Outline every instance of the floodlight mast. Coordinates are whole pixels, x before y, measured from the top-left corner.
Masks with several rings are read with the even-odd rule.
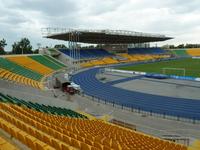
[[[78,31],[71,29],[68,30],[69,35],[68,48],[69,46],[70,57],[73,59],[70,59],[70,63],[72,71],[75,71],[80,69],[80,50],[78,45],[79,39],[79,35],[80,33]]]

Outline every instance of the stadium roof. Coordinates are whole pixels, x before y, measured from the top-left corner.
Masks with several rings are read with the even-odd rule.
[[[165,35],[157,34],[152,34],[139,32],[120,30],[76,30],[72,30],[53,28],[44,28],[46,29],[45,34],[47,34],[43,37],[54,39],[68,41],[70,40],[70,36],[71,36],[74,34],[79,35],[78,40],[78,42],[84,43],[97,44],[126,44],[141,43],[156,42],[168,40],[173,38],[171,37],[166,37]]]

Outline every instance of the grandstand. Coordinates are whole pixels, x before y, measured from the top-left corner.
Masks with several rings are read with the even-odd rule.
[[[100,120],[89,120],[82,116],[79,119],[74,111],[72,115],[72,113],[67,110],[67,116],[59,116],[60,112],[59,108],[54,108],[53,113],[54,115],[50,115],[51,111],[49,108],[45,111],[38,110],[38,105],[20,100],[1,94],[1,98],[2,100],[0,104],[1,109],[0,114],[1,118],[0,125],[1,129],[2,129],[28,147],[32,149],[55,149],[59,150],[64,149],[85,149],[89,150],[104,149],[139,149],[143,150],[148,149],[158,149],[158,150],[164,146],[165,149],[178,150],[186,150],[186,147],[175,143],[166,141],[153,137],[137,132],[126,129],[104,122]],[[73,119],[72,117],[76,117],[77,119]],[[45,110],[43,107],[42,110]]]
[[[128,50],[128,54],[157,54],[157,55],[161,54],[165,54],[168,53],[164,50],[160,48],[129,48]]]
[[[29,56],[29,57],[38,62],[54,70],[58,70],[64,68],[62,67],[67,67],[62,63],[61,63],[58,61],[57,61],[51,57],[46,55],[32,55],[34,56]]]
[[[137,48],[139,49],[135,48],[133,49],[129,49],[128,53],[111,54],[105,50],[101,49],[94,49],[86,50],[82,49],[80,50],[81,62],[82,60],[81,66],[84,67],[89,67],[103,65],[108,65],[115,64],[132,62],[143,61],[154,60],[158,59],[167,58],[169,57],[168,53],[166,51],[159,48]],[[60,52],[63,53],[69,57],[70,57],[70,54],[69,49],[59,49]],[[152,51],[157,50],[154,52]],[[74,59],[78,59],[78,56],[77,58]],[[146,51],[146,53],[143,52]]]
[[[196,48],[198,49],[188,49],[187,52],[189,55],[194,56],[200,56],[200,48]]]
[[[199,57],[200,55],[200,49],[198,48],[190,48],[188,49],[175,49],[171,50],[173,54],[179,57]]]
[[[13,81],[17,83],[19,83],[37,88],[43,89],[43,85],[42,80],[47,76],[48,76],[56,71],[57,71],[64,68],[66,66],[65,65],[48,56],[39,55],[27,56],[17,55],[19,56],[11,56],[1,57],[0,60],[1,73],[0,76],[2,79],[7,79],[5,80]]]
[[[67,62],[73,62],[70,64],[74,64],[81,63],[80,65],[83,67],[88,67],[97,65],[107,65],[119,63],[131,62],[132,60],[124,58],[123,56],[116,55],[111,52],[116,48],[111,48],[114,47],[119,46],[119,43],[124,45],[124,49],[128,55],[128,44],[144,43],[160,41],[164,41],[167,40],[172,39],[171,37],[167,37],[164,35],[156,34],[152,34],[136,32],[119,30],[71,30],[63,32],[53,28],[47,28],[45,34],[46,32],[46,38],[56,39],[61,40],[70,41],[69,49],[58,49],[58,51],[64,54],[69,61]],[[82,49],[79,47],[77,47],[77,42],[96,44],[98,44],[102,45],[102,48],[98,49],[97,48],[87,49]],[[149,54],[153,54],[155,49],[155,55],[161,55],[167,52],[158,48],[148,48],[150,52],[149,53]],[[90,63],[89,59],[96,59],[94,63]],[[98,61],[102,58],[106,58],[102,62]],[[144,54],[139,54],[142,55]],[[142,60],[144,59],[139,59]]]
[[[172,50],[172,53],[176,55],[176,56],[183,57],[188,57],[189,56],[186,50],[187,49],[177,49],[179,50],[175,49],[177,50]]]
[[[32,109],[36,110],[37,111],[46,113],[51,114],[64,116],[74,118],[72,117],[79,118],[88,118],[71,110],[63,108],[59,108],[50,106],[42,105],[37,103],[27,102],[21,99],[16,98],[8,95],[3,95],[5,94],[0,93],[0,99],[1,99],[0,101],[5,103],[9,103],[17,105],[26,107]]]
[[[81,59],[93,59],[98,58],[105,57],[114,56],[106,51],[107,50],[101,49],[81,49],[80,51],[80,55]],[[69,56],[70,56],[70,50],[68,49],[58,49],[59,51]],[[79,59],[77,58],[76,58],[74,59]]]
[[[113,54],[103,49],[80,49],[80,60],[82,61],[81,66],[84,67],[89,67],[103,65],[107,65],[121,63],[134,62],[139,61],[143,61],[165,58],[169,57],[169,53],[167,51],[163,50],[160,48],[131,48],[133,49],[128,49],[128,52],[126,53]],[[58,51],[64,54],[73,59],[70,55],[70,50],[68,49],[58,49]],[[74,58],[74,59],[78,59],[78,57]]]
[[[13,57],[13,56],[11,57],[7,57],[7,59],[17,64],[29,69],[39,73],[39,74],[43,75],[47,75],[53,72],[54,71],[37,62],[26,56],[22,56],[18,57],[19,56]]]

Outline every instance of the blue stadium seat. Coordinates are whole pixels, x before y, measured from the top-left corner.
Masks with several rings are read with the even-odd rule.
[[[160,48],[129,48],[128,50],[128,54],[165,54],[166,52],[166,51]]]
[[[105,57],[114,56],[105,50],[103,49],[81,49],[80,52],[80,58],[83,59],[87,59],[91,58],[89,59],[96,58]],[[66,55],[70,56],[70,52],[69,49],[58,49],[58,50]]]

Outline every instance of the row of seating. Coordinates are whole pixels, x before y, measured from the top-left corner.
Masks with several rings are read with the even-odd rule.
[[[35,88],[43,89],[43,85],[39,82],[32,79],[28,78],[25,77],[11,72],[4,69],[1,69],[0,67],[0,78],[10,81],[14,81],[16,83],[21,83],[25,85],[31,86]]]
[[[83,59],[95,58],[108,57],[113,57],[114,55],[103,49],[81,49],[80,52],[80,58]],[[137,54],[142,55],[147,54],[151,55],[153,54],[157,55],[166,54],[167,52],[167,51],[160,48],[129,48],[128,50],[128,54]],[[58,49],[58,50],[66,55],[70,56],[70,50],[68,49]],[[73,59],[78,59],[76,58],[75,58]]]
[[[47,106],[43,104],[42,105],[37,103],[28,102],[21,99],[15,98],[17,97],[12,97],[8,95],[3,95],[5,94],[0,93],[0,102],[10,103],[15,104],[20,106],[24,106],[29,108],[34,109],[38,111],[48,113],[50,114],[61,115],[69,117],[79,118],[83,118],[87,119],[87,117],[83,115],[69,109],[57,107],[49,106]]]
[[[115,64],[119,63],[119,61],[115,59],[114,59],[111,57],[106,57],[101,60],[106,64]]]
[[[167,51],[160,48],[129,48],[128,50],[128,54],[144,54],[142,55],[147,54],[151,55],[154,54],[158,55],[162,54],[166,54],[167,52]]]
[[[118,55],[126,59],[126,61],[129,61],[127,62],[132,61],[137,61],[137,59],[133,57],[134,56],[127,54],[129,53],[123,53]]]
[[[112,54],[103,49],[81,49],[80,52],[80,58],[83,59],[91,59],[104,57],[108,57],[113,56]],[[60,52],[66,54],[64,55],[70,56],[70,50],[68,49],[58,49]],[[78,56],[74,56],[72,57],[76,57]],[[78,58],[73,58],[76,59]]]
[[[28,78],[38,81],[40,81],[41,80],[43,76],[40,74],[32,70],[25,68],[24,67],[17,64],[5,58],[2,58],[1,56],[0,61],[0,68],[7,70],[14,73],[25,77]]]
[[[19,150],[16,146],[8,142],[7,140],[0,136],[0,150]]]
[[[93,60],[86,62],[82,63],[81,66],[84,67],[89,67],[103,65],[115,64],[119,63],[119,61],[115,59],[114,59],[111,57],[105,57],[105,58]]]
[[[106,57],[101,59],[93,60],[86,62],[82,63],[81,66],[84,67],[89,67],[103,65],[115,64],[122,63],[132,62],[145,61],[158,59],[167,58],[170,56],[166,55],[140,55],[142,54],[138,55],[139,54],[135,55],[131,55],[126,53],[122,54],[117,54],[119,55],[116,55],[120,57],[124,59],[116,59],[118,58],[113,59],[112,57]]]
[[[132,55],[125,53],[123,54],[119,54],[119,56],[121,56],[127,59],[129,61],[127,62],[134,61],[145,61],[158,59],[170,57],[167,55],[152,55],[154,54],[150,55],[148,54],[144,55],[138,54]]]
[[[108,65],[113,64],[130,62],[137,61],[141,61],[155,59],[159,59],[167,56],[168,57],[166,51],[161,49],[162,48],[135,48],[131,49],[128,49],[128,53],[124,54],[120,54],[114,55],[103,49],[81,49],[80,52],[80,59],[84,60],[85,59],[91,59],[87,61],[82,63],[81,66],[84,67],[89,67],[103,65]],[[68,49],[60,49],[58,50],[66,55],[73,57],[78,57],[72,59],[76,59],[79,57],[77,56],[71,56],[70,54],[70,50]],[[164,55],[165,53],[166,55]],[[120,58],[121,56],[121,60]],[[162,56],[163,55],[165,56]]]
[[[48,56],[44,55],[36,55],[28,56],[20,55],[18,56],[14,55],[16,56],[11,56],[1,57],[0,60],[0,70],[1,70],[0,74],[0,78],[16,82],[17,83],[23,84],[34,87],[35,88],[43,89],[43,85],[42,80],[44,77],[49,75],[55,71],[65,68],[66,66],[63,64]]]
[[[18,64],[19,65],[24,66],[22,67],[27,68],[36,72],[37,72],[42,75],[47,75],[53,72],[53,70],[49,68],[42,64],[41,64],[26,56],[11,56],[7,57],[7,59]]]
[[[198,56],[196,57],[200,56],[200,48],[192,48],[190,49],[181,49],[171,50],[171,52],[175,55],[179,57],[185,57],[194,56],[192,57]]]
[[[187,52],[189,55],[194,56],[198,56],[199,58],[200,54],[200,48],[195,48],[197,49],[188,49]]]
[[[56,70],[62,69],[62,68],[66,67],[66,66],[58,61],[47,55],[33,55],[28,57],[30,57],[30,58],[38,62],[51,69],[55,71]]]
[[[189,56],[186,50],[187,49],[180,49],[176,50],[172,50],[171,52],[173,52],[171,53],[179,57],[188,57]]]
[[[11,113],[12,109],[8,109],[11,111],[9,112],[2,110],[10,107],[6,107],[6,105],[1,104],[2,109],[0,110],[0,117],[1,115],[0,122],[0,127],[8,133],[13,137],[20,141],[20,142],[24,144],[30,148],[34,150],[40,149],[45,150],[52,150],[57,148],[53,148],[54,144],[54,143],[58,143],[61,142],[57,140],[39,130],[35,127],[32,124],[36,123],[32,121],[32,120],[25,117],[21,120],[23,116],[24,115],[19,116],[21,115],[15,111],[13,111],[14,114]],[[49,144],[45,141],[45,137],[51,140]],[[64,146],[70,149],[68,145],[62,143],[63,145],[61,146]],[[26,121],[30,121],[31,125],[25,122],[24,122],[26,118]]]
[[[52,147],[58,150],[63,149],[74,149],[72,148],[87,150],[126,150],[138,149],[143,150],[158,150],[162,149],[171,150],[186,150],[187,147],[172,142],[166,141],[134,131],[110,124],[100,120],[95,120],[75,119],[62,116],[51,115],[15,105],[11,105],[0,103],[0,112],[1,120],[0,124],[4,124],[4,122],[15,127],[5,127],[5,125],[0,125],[5,131],[9,133],[14,137],[18,139],[23,143],[31,148],[33,147],[40,146],[40,148],[44,149]],[[30,137],[29,139],[26,138],[31,136],[39,140],[43,143],[41,144],[33,144]],[[22,136],[18,135],[22,132],[17,132],[15,128],[23,130],[26,133]]]

